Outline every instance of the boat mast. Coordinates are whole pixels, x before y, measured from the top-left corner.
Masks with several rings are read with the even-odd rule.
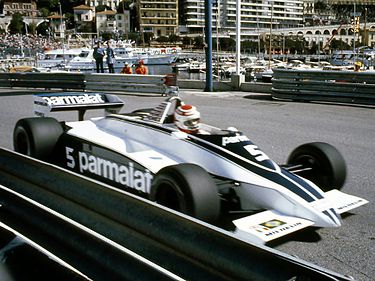
[[[66,64],[65,57],[65,34],[63,26],[63,17],[61,5],[61,1],[59,1],[59,5],[60,19],[60,37],[62,37],[62,42],[63,58],[63,62],[64,66]]]

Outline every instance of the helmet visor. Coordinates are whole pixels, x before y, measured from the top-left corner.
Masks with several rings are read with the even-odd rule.
[[[200,118],[194,118],[196,119],[187,120],[182,123],[186,126],[186,127],[191,128],[193,129],[198,128],[200,122]]]

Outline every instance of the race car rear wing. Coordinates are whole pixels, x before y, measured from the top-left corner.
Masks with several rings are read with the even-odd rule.
[[[123,107],[124,103],[120,98],[115,95],[100,93],[67,92],[62,92],[60,93],[48,93],[38,94],[34,95],[34,115],[41,117],[48,116],[50,112],[59,111],[70,111],[74,110],[78,111],[79,116],[78,118],[81,122],[84,118],[85,110],[101,109],[105,109],[105,112],[109,114],[114,113],[119,113],[120,109]]]

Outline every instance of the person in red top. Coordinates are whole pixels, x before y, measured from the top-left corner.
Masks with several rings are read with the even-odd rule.
[[[131,74],[133,73],[132,68],[128,65],[130,64],[126,63],[125,64],[123,68],[120,73],[123,74]]]
[[[147,75],[148,73],[148,68],[144,65],[144,61],[142,60],[141,59],[138,63],[138,65],[135,71],[137,73],[135,74]]]

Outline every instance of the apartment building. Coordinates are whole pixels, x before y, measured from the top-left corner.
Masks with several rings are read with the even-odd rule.
[[[357,4],[364,5],[375,4],[375,0],[325,0],[330,4],[347,5]]]
[[[260,32],[270,28],[272,23],[272,29],[296,27],[302,25],[303,21],[303,0],[242,0],[240,9],[241,21],[241,37],[244,39],[256,39]],[[213,29],[216,29],[221,36],[227,36],[234,37],[236,30],[236,23],[237,11],[236,0],[217,0],[213,6],[212,15],[212,23]],[[182,10],[184,11],[185,25],[180,28],[181,33],[185,32],[193,37],[197,34],[203,34],[205,23],[205,9],[203,0],[185,0],[183,3],[184,7]]]
[[[35,17],[39,14],[38,13],[36,2],[35,0],[15,0],[9,1],[5,0],[3,3],[3,12],[4,16],[11,16],[16,13],[18,13],[24,16],[31,17]]]
[[[114,34],[121,35],[129,33],[130,21],[129,11],[124,11],[124,13],[116,13],[116,11],[110,10],[105,10],[107,11],[97,12],[96,15],[96,29],[99,34],[103,32],[116,33]]]
[[[86,0],[86,5],[90,7],[105,6],[109,7],[111,10],[115,10],[118,7],[121,0]]]
[[[179,23],[178,0],[138,0],[137,3],[138,10],[139,26],[140,32],[151,32],[157,37],[163,36],[167,36],[178,33],[178,29]]]

